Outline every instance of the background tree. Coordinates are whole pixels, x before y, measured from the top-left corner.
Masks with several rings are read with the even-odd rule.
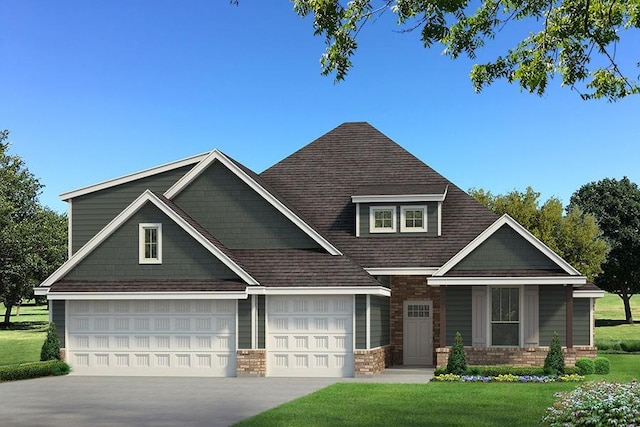
[[[577,207],[595,216],[606,240],[610,243],[611,249],[603,266],[603,273],[596,278],[596,285],[619,296],[624,304],[626,321],[633,324],[633,318],[630,305],[630,298],[635,294],[640,293],[640,189],[626,177],[620,180],[612,179],[605,179],[587,184],[583,186],[573,194],[570,200],[570,207]]]
[[[563,0],[538,1],[534,0],[511,1],[489,0],[438,0],[434,1],[408,0],[377,1],[369,0],[340,1],[312,0],[293,0],[295,12],[302,17],[313,15],[314,35],[325,37],[326,50],[321,59],[323,75],[335,73],[336,81],[343,80],[352,66],[351,58],[358,47],[356,38],[366,23],[386,13],[394,14],[402,32],[419,30],[421,40],[426,48],[440,42],[444,47],[444,53],[454,59],[465,53],[472,61],[487,41],[496,38],[509,44],[516,43],[489,62],[474,65],[471,72],[472,87],[477,91],[499,79],[517,83],[523,90],[543,95],[550,79],[557,75],[561,77],[562,85],[576,89],[583,99],[604,98],[613,101],[640,92],[640,86],[632,68],[639,67],[638,58],[628,64],[618,61],[622,56],[621,35],[626,30],[637,30],[640,26],[640,2],[636,0]],[[629,48],[633,55],[639,55],[632,43]],[[513,35],[518,30],[523,36]]]
[[[64,261],[66,254],[66,217],[41,206],[37,200],[42,186],[26,166],[21,158],[8,154],[7,131],[1,131],[0,136],[0,300],[5,305],[4,324],[9,324],[11,309],[33,295],[33,287],[42,280]]]
[[[578,207],[571,207],[564,216],[562,202],[553,196],[540,206],[540,194],[529,186],[524,193],[515,190],[503,195],[494,195],[481,189],[472,189],[468,192],[475,198],[498,215],[508,214],[544,243],[588,278],[592,280],[602,271],[601,265],[605,260],[608,247],[593,215],[583,213]]]

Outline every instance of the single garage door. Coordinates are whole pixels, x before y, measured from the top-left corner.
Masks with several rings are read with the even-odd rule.
[[[272,376],[301,377],[351,377],[354,373],[353,338],[353,296],[344,296],[272,296],[267,299],[268,324],[267,329],[267,375]]]
[[[236,376],[236,341],[235,334],[236,300],[123,300],[111,301],[103,300],[98,301],[69,301],[67,307],[68,343],[67,347],[68,359],[74,373],[90,375],[186,376]]]

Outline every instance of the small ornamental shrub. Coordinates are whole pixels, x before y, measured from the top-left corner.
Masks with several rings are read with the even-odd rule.
[[[49,376],[67,375],[70,371],[70,367],[64,362],[57,360],[50,360],[52,361],[30,363],[24,364],[4,366],[0,367],[0,382],[7,381],[11,381],[35,378]]]
[[[594,373],[595,371],[595,367],[594,362],[592,359],[586,358],[581,358],[576,361],[575,365],[579,370],[581,375],[589,375]]]
[[[455,336],[455,341],[448,358],[447,368],[447,372],[458,375],[463,375],[467,369],[466,359],[466,355],[461,334],[458,331]]]
[[[40,361],[57,360],[61,360],[60,353],[60,342],[58,338],[56,328],[53,322],[50,322],[46,338],[41,349]]]
[[[640,340],[628,340],[624,341],[620,341],[620,347],[622,351],[627,352],[633,353],[634,352],[640,352]]]
[[[640,425],[640,385],[635,381],[628,384],[609,383],[603,381],[595,383],[587,383],[570,392],[557,393],[555,402],[552,407],[548,408],[542,422],[549,426],[565,426],[569,427],[576,426],[635,426]]]
[[[557,375],[565,373],[565,363],[564,356],[560,342],[557,332],[554,332],[553,335],[552,340],[549,351],[545,359],[544,366],[544,370],[546,374],[551,375]]]
[[[607,358],[603,357],[596,357],[594,360],[594,370],[596,374],[609,374],[610,372],[610,362]]]

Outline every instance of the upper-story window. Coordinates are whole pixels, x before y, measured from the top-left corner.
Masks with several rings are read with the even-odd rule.
[[[370,233],[392,233],[396,231],[396,206],[372,206],[370,209]]]
[[[427,206],[401,206],[401,232],[427,232]]]
[[[139,226],[139,264],[162,264],[162,225],[158,223],[141,223]]]

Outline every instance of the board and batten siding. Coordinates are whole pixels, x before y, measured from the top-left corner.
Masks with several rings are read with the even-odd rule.
[[[553,332],[557,332],[562,345],[566,345],[566,291],[564,286],[560,285],[556,286],[551,285],[547,286],[539,286],[539,319],[540,325],[539,332],[540,346],[549,346],[551,343]]]
[[[378,296],[370,296],[370,348],[375,348],[391,344],[390,343],[390,298]]]
[[[196,221],[215,236],[224,245],[232,249],[316,248],[318,244],[268,202],[218,161],[214,162],[174,198],[175,202]]]
[[[72,253],[76,252],[96,234],[147,189],[162,193],[168,189],[194,166],[189,165],[141,179],[73,198],[72,205],[71,225],[72,231]]]
[[[591,316],[590,312],[591,306],[591,299],[587,298],[574,298],[573,303],[573,337],[574,345],[581,346],[588,346],[591,342]]]
[[[411,236],[438,236],[438,202],[424,202],[422,203],[360,203],[359,210],[360,237],[385,237],[402,235]],[[370,233],[370,206],[387,206],[396,208],[396,233]],[[401,222],[401,206],[424,206],[427,205],[427,232],[422,233],[418,232],[407,232],[401,233],[400,220]]]
[[[355,349],[367,349],[367,299],[366,295],[355,295]]]
[[[446,346],[454,345],[456,331],[461,333],[465,345],[471,345],[472,341],[472,286],[449,286],[446,290]]]
[[[199,280],[210,279],[237,279],[237,275],[170,219],[152,203],[147,203],[87,256],[66,275],[65,279],[139,280],[146,279],[162,279],[166,280],[189,279]],[[139,264],[139,223],[162,223],[162,264]]]
[[[65,349],[66,345],[65,339],[66,321],[66,301],[62,300],[51,300],[52,306],[51,305],[52,312],[52,320],[55,325],[58,338],[60,342],[60,347]]]
[[[238,342],[238,349],[252,349],[252,302],[251,298],[238,300],[238,322],[237,326],[238,336],[237,338]]]

